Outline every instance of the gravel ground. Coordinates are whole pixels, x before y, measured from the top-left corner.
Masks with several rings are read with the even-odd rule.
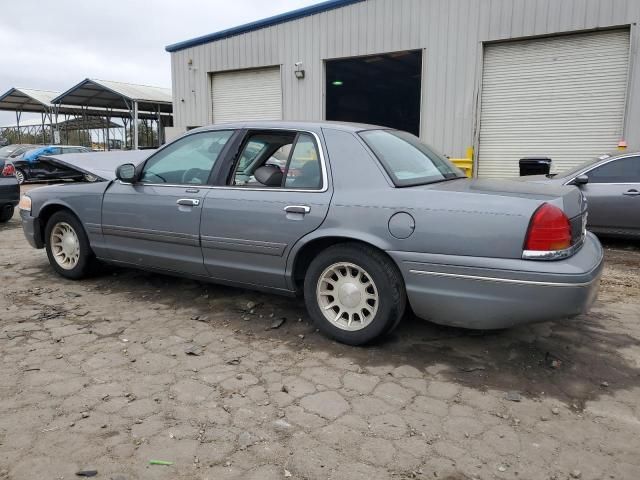
[[[63,280],[50,270],[44,251],[31,250],[24,239],[16,216],[0,232],[0,479],[72,479],[79,470],[98,470],[96,478],[111,479],[405,479],[639,479],[640,473],[640,245],[607,241],[605,273],[599,298],[591,313],[578,318],[489,333],[468,332],[407,319],[387,341],[365,348],[346,347],[321,337],[309,322],[301,301],[115,268],[82,283]],[[172,466],[150,465],[150,460],[172,461]]]

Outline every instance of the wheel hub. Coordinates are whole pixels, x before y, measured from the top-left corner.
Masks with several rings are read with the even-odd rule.
[[[65,232],[62,239],[62,247],[65,254],[69,256],[73,254],[77,248],[77,242],[74,235],[69,234]]]
[[[359,305],[362,300],[362,293],[360,292],[360,288],[353,283],[347,282],[338,287],[338,297],[339,301],[344,307],[352,309]]]

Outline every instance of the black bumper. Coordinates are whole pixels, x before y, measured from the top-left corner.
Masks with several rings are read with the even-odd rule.
[[[19,203],[20,197],[20,188],[18,183],[15,177],[6,177],[0,176],[0,207],[9,204],[15,206]]]
[[[44,241],[42,237],[42,230],[39,219],[31,216],[29,212],[21,210],[20,215],[22,222],[23,231],[26,239],[31,246],[38,249],[44,248]]]

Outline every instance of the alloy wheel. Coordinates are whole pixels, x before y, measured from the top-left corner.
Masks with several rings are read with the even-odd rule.
[[[361,267],[352,263],[340,262],[327,267],[319,277],[316,290],[316,298],[321,311],[326,319],[335,326],[343,330],[356,331],[366,328],[374,319],[378,309],[379,301],[379,296],[377,288],[371,276]]]
[[[77,234],[71,225],[65,222],[59,222],[52,228],[50,239],[51,251],[56,262],[60,267],[66,270],[72,270],[78,263],[80,255],[80,243]]]

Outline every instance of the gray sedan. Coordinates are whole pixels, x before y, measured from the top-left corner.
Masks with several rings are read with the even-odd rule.
[[[561,185],[576,185],[583,193],[587,199],[588,205],[588,228],[596,233],[634,238],[640,237],[640,153],[630,153],[614,156],[604,156],[596,160],[587,162],[577,167],[558,174],[520,177],[523,181]]]
[[[287,295],[303,295],[311,318],[324,333],[346,344],[364,344],[391,331],[410,309],[419,317],[442,324],[478,329],[500,328],[578,315],[588,309],[596,297],[604,256],[598,240],[585,230],[586,204],[577,187],[498,180],[469,180],[445,158],[410,134],[374,126],[332,123],[258,122],[221,125],[194,130],[141,160],[119,166],[111,179],[96,158],[97,173],[84,155],[83,170],[105,181],[39,188],[29,192],[20,203],[24,232],[32,247],[45,248],[53,269],[66,278],[80,279],[99,261]]]

